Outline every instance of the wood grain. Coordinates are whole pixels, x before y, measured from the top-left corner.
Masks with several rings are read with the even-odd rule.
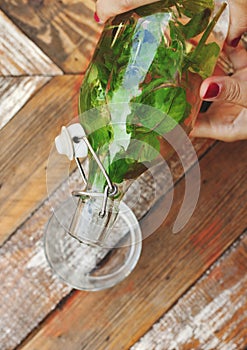
[[[219,143],[201,159],[202,181],[203,185],[199,202],[196,211],[190,221],[180,234],[175,235],[171,234],[171,228],[180,207],[184,191],[182,180],[175,188],[174,204],[167,219],[155,233],[144,241],[143,253],[135,271],[123,282],[114,288],[104,291],[95,293],[75,292],[61,308],[55,310],[26,341],[21,348],[26,350],[43,349],[68,349],[72,350],[85,349],[127,349],[137,341],[179,298],[241,234],[247,226],[246,210],[247,196],[246,185],[244,180],[247,151],[243,141],[232,144],[225,144]],[[161,215],[164,201],[160,200],[153,214],[152,220],[156,220]],[[148,225],[150,219],[144,219],[143,225]]]
[[[2,345],[2,349],[9,349],[14,347],[26,337],[50,311],[54,309],[56,305],[71,289],[60,283],[52,273],[46,261],[42,242],[45,226],[47,222],[52,214],[52,208],[56,208],[64,202],[69,196],[72,189],[79,188],[81,181],[80,177],[76,171],[71,176],[68,181],[63,182],[54,193],[50,193],[49,202],[47,199],[40,207],[15,233],[0,249],[0,283],[4,292],[0,292],[0,296],[4,301],[0,306],[0,313],[5,316],[0,320],[0,327],[3,331],[0,335],[0,341]],[[64,174],[62,165],[60,171],[57,159],[61,162],[61,157],[57,157],[55,153],[52,152],[49,158],[49,163],[54,171],[51,175],[50,182],[53,189],[64,179],[60,175]],[[144,208],[148,202],[148,193],[144,179],[142,179],[142,185],[145,190],[137,205],[133,209],[137,215],[144,212]],[[177,157],[173,157],[170,162],[174,173],[174,181],[178,181],[183,175],[183,170]],[[200,156],[212,145],[212,141],[206,140],[198,140],[194,144]],[[17,297],[13,300],[13,290]],[[20,283],[18,276],[23,276]],[[32,309],[32,314],[27,310]],[[32,196],[38,196],[34,192]],[[191,155],[187,154],[189,160]],[[192,158],[190,162],[192,165]]]
[[[17,231],[0,249],[0,281],[1,285],[0,298],[0,312],[1,316],[0,321],[0,338],[1,350],[5,350],[14,349],[26,336],[30,332],[52,311],[62,298],[66,296],[72,289],[64,284],[54,275],[49,267],[45,257],[43,246],[43,235],[46,224],[52,214],[53,207],[56,207],[59,201],[63,201],[67,196],[66,190],[62,185],[52,196],[49,201],[47,200]]]
[[[65,72],[84,72],[92,55],[102,27],[97,24],[92,17],[95,10],[95,2],[92,0],[65,0],[61,1],[57,0],[50,1],[36,0],[27,1],[23,0],[16,1],[12,0],[2,0],[0,6],[3,10],[23,31],[31,40],[35,43]]]
[[[0,75],[7,76],[32,75],[50,75],[50,76],[62,74],[62,71],[54,64],[50,58],[46,56],[38,46],[34,43],[15,25],[8,18],[1,10],[0,13],[0,46],[1,50],[0,61]]]
[[[0,119],[0,129],[6,125],[25,104],[35,93],[38,90],[52,78],[47,77],[37,76],[32,77],[26,76],[28,77],[10,77],[6,78],[0,77],[0,112],[1,110]]]
[[[247,232],[241,238],[238,243],[229,249],[191,289],[156,323],[152,327],[139,342],[134,345],[130,350],[182,349],[212,349],[216,350],[225,349],[243,349],[247,342],[247,273]]]
[[[26,350],[128,349],[147,333],[133,348],[146,350],[177,347],[185,349],[239,349],[244,347],[247,338],[245,325],[247,321],[246,290],[246,233],[236,246],[232,244],[246,228],[246,205],[247,199],[245,179],[247,150],[244,141],[230,145],[204,140],[196,140],[195,145],[201,158],[202,180],[202,191],[196,211],[187,226],[177,236],[170,233],[184,196],[183,168],[175,157],[169,161],[176,185],[174,192],[174,203],[167,219],[152,236],[144,241],[143,253],[135,271],[121,284],[106,291],[91,293],[72,291],[52,273],[45,258],[43,247],[43,233],[53,208],[67,197],[68,188],[66,183],[60,184],[63,179],[61,165],[49,154],[54,138],[59,132],[62,125],[66,125],[77,113],[78,91],[82,77],[73,74],[85,71],[102,27],[93,22],[95,2],[91,0],[53,0],[2,0],[0,6],[0,104],[2,120],[0,166],[1,177],[0,208],[1,229],[0,236],[0,330],[0,350],[11,350],[17,347]],[[153,222],[158,222],[164,213],[165,198],[162,198],[141,222],[143,228],[150,228]],[[232,247],[209,272],[208,269],[228,247]],[[46,175],[51,171],[48,202],[47,198]],[[74,173],[70,178],[71,184],[79,184],[78,174]],[[133,207],[137,214],[143,215],[143,208]],[[144,181],[142,202],[147,201]],[[68,76],[60,76],[64,73],[74,73]],[[204,272],[204,277],[194,284]],[[188,153],[189,165],[193,164]],[[193,167],[190,171],[193,182]]]
[[[68,75],[55,77],[42,88],[35,95],[22,109],[0,132],[1,144],[0,165],[1,181],[0,204],[1,231],[0,236],[0,242],[3,242],[40,204],[47,197],[46,182],[46,166],[50,150],[55,138],[58,134],[62,125],[66,125],[74,116],[77,104],[78,88],[78,78],[80,82],[82,77]]]

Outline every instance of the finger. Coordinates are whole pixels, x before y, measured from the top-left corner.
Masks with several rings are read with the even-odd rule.
[[[241,41],[240,44],[237,48],[233,48],[226,44],[225,44],[223,49],[224,51],[224,52],[229,59],[233,66],[235,71],[237,71],[246,67],[247,63],[247,51],[243,46]]]
[[[116,15],[144,5],[157,1],[158,0],[98,0],[96,3],[96,10],[97,16],[100,22],[104,23],[108,18]]]
[[[200,95],[203,100],[210,101],[216,101],[227,102],[239,105],[247,108],[247,69],[241,71],[242,74],[241,79],[236,73],[233,77],[215,76],[211,77],[205,80],[202,84],[200,88]]]
[[[199,115],[197,119],[194,127],[190,134],[191,137],[209,138],[223,141],[227,142],[231,142],[239,140],[247,140],[247,109],[240,107],[236,107],[232,105],[226,105],[225,107],[224,116],[220,111],[220,106],[215,105],[214,108],[210,108],[207,113]]]
[[[231,0],[229,1],[230,11],[230,22],[229,31],[228,35],[227,40],[228,45],[235,47],[237,46],[240,40],[243,33],[247,31],[247,1],[245,0]]]
[[[189,136],[191,137],[200,138],[208,138],[220,140],[225,140],[224,137],[224,130],[222,133],[222,128],[220,129],[213,121],[211,124],[211,120],[208,114],[204,113],[206,114],[201,114],[198,116],[194,126]],[[212,119],[214,119],[214,116],[212,116]]]

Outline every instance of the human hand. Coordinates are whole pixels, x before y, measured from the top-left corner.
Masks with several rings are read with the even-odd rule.
[[[224,51],[227,52],[235,70],[235,72],[231,77],[227,76],[213,76],[203,81],[200,90],[200,94],[201,98],[207,101],[213,101],[213,103],[207,111],[198,115],[195,125],[190,135],[193,137],[204,137],[216,139],[229,142],[232,141],[247,139],[247,53],[243,46],[241,45],[234,49],[225,44]]]
[[[210,107],[206,113],[199,114],[194,127],[190,135],[194,137],[205,137],[212,138],[224,141],[233,141],[247,139],[247,53],[246,48],[240,40],[243,33],[247,32],[247,0],[230,0],[230,21],[229,32],[223,50],[226,54],[232,63],[235,71],[231,77],[227,76],[213,76],[203,81],[200,90],[200,97],[205,100],[214,102]]]
[[[231,77],[227,76],[213,76],[205,80],[202,84],[200,90],[200,96],[203,100],[214,101],[206,113],[199,114],[194,127],[190,135],[194,137],[206,137],[226,141],[231,141],[247,139],[247,52],[240,41],[242,33],[247,32],[247,0],[229,0],[230,10],[230,23],[229,32],[224,47],[224,51],[231,61],[235,72]],[[158,0],[97,0],[96,5],[96,12],[95,19],[99,22],[103,23],[110,17],[114,16],[120,13],[125,12],[143,5],[157,1]]]
[[[97,0],[96,5],[95,20],[98,22],[103,23],[110,17],[116,16],[118,14],[123,13],[135,8],[158,1],[156,0]]]

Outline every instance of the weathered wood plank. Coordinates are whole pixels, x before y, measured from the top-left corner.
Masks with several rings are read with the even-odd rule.
[[[73,76],[59,76],[54,78],[50,81],[41,89],[34,96],[22,109],[0,132],[1,143],[0,166],[1,180],[0,203],[0,215],[1,225],[0,242],[3,242],[30,214],[47,196],[46,183],[46,166],[50,150],[55,138],[58,134],[62,125],[66,125],[73,118],[76,111],[78,92],[78,78],[81,82],[81,77]]]
[[[52,213],[52,208],[57,205],[57,201],[65,199],[68,195],[62,186],[53,195],[48,202],[48,199],[32,216],[0,249],[0,282],[1,286],[0,297],[1,301],[0,306],[0,312],[1,316],[0,321],[0,338],[1,350],[9,350],[14,348],[28,333],[32,331],[43,318],[56,306],[59,301],[71,291],[71,288],[65,285],[55,276],[52,273],[45,258],[42,239],[43,231],[46,224]]]
[[[0,327],[3,331],[0,335],[0,341],[2,345],[2,349],[11,349],[24,339],[28,333],[34,329],[37,325],[55,306],[60,300],[70,289],[61,284],[52,274],[45,259],[42,241],[43,230],[46,223],[51,215],[53,207],[56,207],[68,197],[67,181],[53,194],[50,196],[49,200],[44,203],[0,249],[0,282],[3,293],[0,290],[0,295],[4,302],[0,304],[0,313],[4,315],[0,322]],[[175,157],[171,161],[175,182],[183,175],[183,169]],[[199,140],[195,143],[199,156],[212,145],[212,141],[204,140]],[[147,202],[147,190],[140,199],[134,209],[137,213],[143,211],[142,204]],[[61,180],[58,169],[54,167],[55,171],[51,175],[51,183],[54,188]],[[78,174],[74,173],[70,179],[71,189],[78,188]],[[13,301],[12,294],[14,289],[17,296]],[[57,164],[55,155],[51,164]],[[31,314],[28,311],[31,306],[33,310]],[[21,283],[18,276],[22,276]]]
[[[95,3],[93,0],[67,0],[63,1],[55,0],[51,2],[47,1],[2,0],[0,6],[5,12],[23,31],[28,37],[32,40],[61,68],[67,72],[84,72],[97,42],[102,26],[97,25],[93,18]]]
[[[38,90],[52,78],[47,77],[38,76],[34,77],[21,77],[15,78],[0,77],[0,129],[6,125],[10,120],[25,104],[34,93]]]
[[[62,71],[54,64],[50,58],[46,56],[40,48],[34,43],[0,10],[0,46],[1,50],[0,61],[0,75],[7,76],[32,75],[48,75],[53,76],[62,74]]]
[[[180,349],[212,349],[216,350],[225,349],[243,349],[247,342],[247,262],[247,233],[244,234],[238,244],[230,248],[208,272],[183,297],[179,299],[178,303],[161,318],[143,338],[130,349],[132,350]]]
[[[247,151],[244,141],[233,144],[218,143],[201,161],[203,187],[196,211],[190,221],[180,234],[172,235],[171,227],[180,207],[183,196],[183,181],[179,182],[175,189],[175,197],[174,204],[166,221],[154,234],[145,240],[142,256],[134,272],[121,284],[109,290],[95,293],[77,292],[60,308],[53,312],[34,334],[30,336],[21,348],[27,350],[40,349],[77,349],[127,349],[137,341],[178,299],[240,235],[246,227],[247,223],[246,211],[247,195],[245,180],[245,170]],[[152,220],[156,220],[162,212],[163,200],[157,204]],[[142,225],[147,225],[149,221],[144,221]]]

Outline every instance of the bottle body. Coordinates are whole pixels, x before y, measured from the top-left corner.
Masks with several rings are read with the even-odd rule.
[[[88,148],[89,171],[86,177],[80,164],[79,168],[86,186],[81,190],[72,192],[73,196],[79,197],[77,204],[71,198],[58,210],[49,223],[45,238],[46,255],[51,265],[61,278],[74,288],[86,290],[98,290],[110,287],[121,281],[133,270],[140,256],[143,238],[151,234],[163,221],[163,213],[159,219],[155,216],[155,223],[149,222],[141,233],[138,219],[145,215],[166,189],[168,202],[163,207],[169,210],[173,197],[168,195],[173,182],[169,176],[170,172],[165,161],[174,149],[181,158],[182,166],[186,157],[181,156],[178,145],[188,142],[187,134],[191,129],[200,107],[199,89],[202,81],[213,73],[222,46],[228,30],[228,12],[223,0],[163,0],[118,16],[109,20],[106,24],[92,60],[87,70],[80,92],[79,115],[84,132],[71,138],[74,143],[85,143]],[[193,196],[190,208],[186,207],[186,215],[181,210],[176,221],[179,229],[183,226],[187,216],[193,212],[193,197],[197,203],[197,197]],[[155,177],[158,172],[164,174],[162,185]],[[145,180],[139,189],[140,181],[134,181],[143,173]],[[71,146],[71,158],[77,157]],[[154,162],[158,162],[158,167],[153,167]],[[145,200],[148,191],[149,203]],[[150,192],[154,197],[150,201]],[[193,193],[196,186],[193,182]],[[64,214],[70,212],[70,217]]]
[[[162,153],[165,157],[169,155],[170,149],[163,136],[180,124],[188,134],[199,111],[201,103],[199,96],[199,90],[202,80],[213,74],[227,31],[223,26],[222,16],[228,6],[222,1],[185,1],[176,1],[166,0],[144,6],[109,20],[106,24],[86,74],[81,88],[79,105],[80,121],[85,130],[94,149],[100,157],[111,179],[115,183],[121,184],[127,179],[138,177],[145,169],[144,162],[152,162],[156,157],[157,153]],[[103,187],[105,182],[100,180],[93,163],[90,170],[92,175],[90,183],[97,183],[96,187]],[[156,115],[145,112],[145,106],[150,106],[158,111]],[[84,112],[95,108],[95,112],[88,118],[89,114]]]

